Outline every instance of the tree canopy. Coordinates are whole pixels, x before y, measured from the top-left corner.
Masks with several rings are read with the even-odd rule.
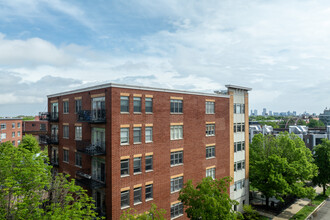
[[[22,139],[22,144],[15,148],[9,141],[0,145],[0,219],[90,219],[94,219],[96,214],[93,210],[95,207],[92,200],[81,187],[75,185],[73,181],[68,181],[66,177],[60,174],[54,177],[51,173],[51,167],[48,163],[48,159],[47,152],[42,152],[36,140],[31,136],[27,136]]]
[[[315,164],[317,165],[319,169],[318,172],[318,176],[314,177],[313,182],[318,185],[323,187],[323,194],[325,195],[327,184],[330,184],[330,141],[326,139],[323,139],[321,144],[316,146],[313,150],[315,151],[314,156],[315,160]]]
[[[190,179],[184,185],[180,192],[179,198],[185,207],[186,208],[185,213],[186,211],[188,217],[193,220],[202,219],[215,220],[222,219],[227,220],[237,219],[239,214],[232,209],[234,205],[238,205],[238,202],[230,199],[229,195],[227,192],[231,179],[227,177],[221,179],[217,179],[213,180],[210,176],[202,180],[201,182],[197,183],[196,188]]]
[[[165,216],[166,212],[164,209],[158,209],[156,205],[153,203],[149,211],[140,214],[139,215],[135,209],[128,209],[128,210],[123,212],[123,213],[120,217],[121,220],[151,220],[155,219],[160,220],[165,220],[164,214]]]
[[[321,127],[325,127],[324,123],[321,121],[320,120],[310,119],[308,124],[306,125],[310,128]]]
[[[268,205],[269,198],[273,196],[282,201],[284,196],[290,194],[300,197],[311,197],[314,191],[311,187],[305,187],[305,183],[313,178],[317,173],[317,167],[313,162],[312,154],[301,139],[296,134],[281,133],[279,136],[275,137],[271,135],[265,135],[259,134],[254,137],[251,145],[250,146],[250,185],[264,194],[266,198],[266,204]]]

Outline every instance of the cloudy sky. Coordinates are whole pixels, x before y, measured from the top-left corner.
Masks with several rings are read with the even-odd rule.
[[[275,111],[322,112],[325,107],[330,107],[330,1],[326,0],[213,0],[203,1],[145,0],[133,1],[87,0],[83,1],[77,0],[68,1],[56,0],[0,0],[0,116],[33,115],[46,110],[46,95],[86,86],[109,82],[208,92],[224,89],[226,84],[233,84],[254,88],[250,93],[250,109],[258,109],[260,114],[262,107]]]

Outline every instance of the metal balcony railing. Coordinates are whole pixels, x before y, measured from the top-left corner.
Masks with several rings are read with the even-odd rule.
[[[50,135],[52,136],[48,137],[47,142],[49,144],[58,144],[59,142],[58,135]]]
[[[48,136],[46,135],[39,135],[39,144],[47,144],[48,142],[47,143]]]
[[[80,177],[81,178],[77,178],[76,181],[79,185],[84,185],[84,186],[89,188],[92,189],[104,188],[106,186],[105,182],[102,182],[93,178],[92,177],[91,170],[89,169],[81,169],[77,171],[76,170],[76,175]],[[105,177],[104,178],[105,180]]]
[[[105,109],[99,109],[97,110],[82,110],[78,112],[77,117],[77,121],[81,122],[98,123],[105,123],[106,121],[106,113]]]
[[[76,141],[76,147],[77,151],[81,152],[85,154],[87,154],[91,156],[104,155],[106,154],[105,146],[105,142],[103,141],[101,142],[91,143],[91,141],[86,141],[82,140],[80,141]]]
[[[59,113],[57,112],[39,112],[39,119],[42,120],[46,120],[52,122],[58,122],[59,120]]]

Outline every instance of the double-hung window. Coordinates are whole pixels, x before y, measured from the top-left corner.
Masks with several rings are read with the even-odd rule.
[[[75,129],[75,140],[82,140],[82,126],[76,126]]]
[[[136,113],[141,113],[141,97],[134,97],[133,100],[133,112]]]
[[[148,113],[152,113],[153,111],[153,98],[145,98],[145,112]]]
[[[1,130],[5,130],[6,128],[6,123],[2,123],[1,126]]]
[[[153,184],[149,184],[151,185],[146,185],[145,188],[145,199],[146,201],[149,200],[153,199]]]
[[[120,99],[120,107],[121,113],[128,113],[129,111],[129,97],[127,96],[121,96]]]
[[[82,157],[81,153],[77,152],[75,154],[75,165],[81,167],[82,167]]]
[[[181,177],[172,178],[171,181],[171,192],[175,192],[181,190],[183,186],[183,176],[179,176]]]
[[[122,145],[127,144],[129,144],[129,128],[121,128],[120,139],[121,139],[121,143]]]
[[[174,140],[183,139],[183,125],[175,125],[171,126],[170,130],[170,134],[171,140]]]
[[[14,130],[15,126],[15,123],[12,123],[12,127]]]
[[[142,202],[142,188],[140,187],[136,188],[134,190],[134,204],[138,204]]]
[[[215,179],[215,168],[213,167],[214,168],[210,168],[206,170],[206,177],[212,177],[212,179]]]
[[[21,136],[21,132],[19,131],[17,131],[17,137],[20,137]]]
[[[145,159],[145,171],[149,171],[153,170],[153,157],[151,154],[150,156],[146,156]]]
[[[68,163],[69,161],[69,150],[63,149],[63,161]]]
[[[141,143],[141,127],[134,127],[133,130],[133,142],[136,143]]]
[[[215,146],[208,146],[210,147],[206,147],[206,158],[211,158],[215,157]]]
[[[21,123],[17,123],[17,128],[20,128],[21,127]]]
[[[171,99],[170,102],[170,112],[173,113],[183,113],[183,100]]]
[[[69,138],[69,126],[68,125],[64,125],[63,128],[63,138],[67,138],[65,139]]]
[[[12,137],[15,137],[15,132],[12,132]]]
[[[69,114],[69,102],[68,101],[64,101],[63,104],[63,113],[67,114],[68,112]]]
[[[80,99],[76,100],[75,101],[75,113],[79,113],[82,109],[82,100]]]
[[[205,103],[206,108],[205,112],[207,113],[205,114],[214,114],[215,112],[214,107],[215,105],[214,104],[216,103],[207,101]]]
[[[180,203],[178,203],[171,205],[171,218],[173,218],[183,215],[183,205],[180,201]]]
[[[121,176],[125,176],[129,175],[129,159],[125,159],[121,160]]]
[[[129,190],[125,190],[127,191],[122,191],[121,194],[121,208],[125,208],[130,206],[130,195]]]
[[[206,136],[214,136],[215,134],[215,124],[207,124],[206,127]]]
[[[153,141],[153,127],[145,127],[145,142],[148,143]]]
[[[134,158],[133,162],[134,174],[142,173],[141,172],[141,157],[137,157],[135,158]]]
[[[171,152],[171,159],[170,157],[171,166],[183,164],[183,151],[178,151],[176,152]]]

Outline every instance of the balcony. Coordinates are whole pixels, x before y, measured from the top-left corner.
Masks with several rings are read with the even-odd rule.
[[[107,185],[105,183],[95,179],[92,177],[91,170],[89,169],[81,169],[77,171],[76,170],[76,175],[80,177],[82,177],[78,179],[77,177],[76,181],[78,185],[82,185],[88,188],[93,189],[103,188]],[[105,179],[105,176],[103,176],[103,179]]]
[[[47,138],[48,140],[48,136],[46,135],[39,135],[39,144],[43,144],[41,145],[45,144],[49,143],[48,142]]]
[[[59,167],[58,159],[57,161],[53,159],[50,161],[50,165],[52,165],[54,167]]]
[[[52,122],[58,122],[59,120],[59,116],[58,112],[39,112],[39,118],[40,120],[44,120]]]
[[[78,112],[77,117],[77,121],[81,122],[98,123],[105,123],[106,121],[106,113],[105,109],[100,109],[98,110],[82,110]]]
[[[52,136],[47,138],[47,143],[50,144],[56,144],[56,146],[59,142],[58,137],[58,135],[50,135]]]
[[[76,141],[76,148],[78,152],[82,152],[83,153],[91,156],[104,155],[106,154],[105,147],[105,143],[104,141],[95,143],[91,143],[91,141]]]

